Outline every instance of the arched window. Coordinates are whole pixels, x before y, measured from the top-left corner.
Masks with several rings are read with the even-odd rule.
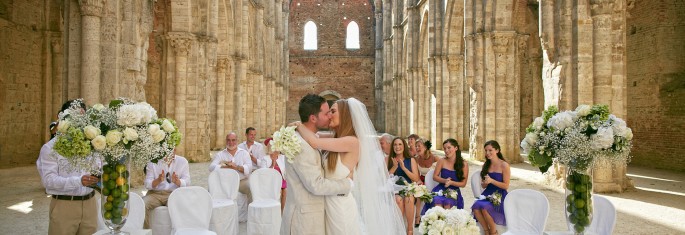
[[[360,49],[359,34],[359,27],[357,23],[353,21],[352,21],[348,24],[347,28],[346,45],[347,50],[348,49]]]
[[[312,21],[308,21],[305,25],[304,30],[304,50],[317,50],[317,28],[316,24]]]

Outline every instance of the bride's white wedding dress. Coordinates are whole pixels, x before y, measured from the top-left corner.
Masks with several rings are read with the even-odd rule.
[[[352,194],[348,194],[344,196],[325,196],[326,235],[357,235],[361,234],[361,227],[356,200]],[[333,179],[344,179],[349,175],[350,171],[341,161],[339,157],[334,172],[327,171],[326,178]]]

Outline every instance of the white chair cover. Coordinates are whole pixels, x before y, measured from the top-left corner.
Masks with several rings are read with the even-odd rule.
[[[507,222],[507,230],[504,234],[510,235],[531,234],[543,234],[549,211],[549,202],[545,195],[535,190],[527,189],[518,189],[510,192],[507,195],[504,202],[504,211]]]
[[[616,210],[614,206],[607,198],[597,195],[593,195],[593,214],[591,223],[588,232],[598,234],[612,234],[616,223]]]
[[[238,208],[235,200],[238,196],[239,176],[236,170],[219,168],[210,173],[208,180],[209,191],[213,199],[213,203],[212,216],[210,220],[210,230],[215,232],[219,235],[237,235],[239,230],[238,213]]]
[[[167,235],[171,234],[172,230],[172,224],[170,215],[169,210],[167,206],[160,206],[156,208],[151,212],[150,224],[150,228],[153,235]]]
[[[174,190],[169,197],[168,204],[169,212],[172,223],[172,234],[217,234],[209,230],[210,219],[212,215],[212,197],[206,189],[198,186],[191,186],[187,187],[181,187]]]
[[[251,174],[249,182],[253,200],[249,205],[248,212],[248,222],[247,231],[249,235],[277,235],[280,233],[281,221],[280,196],[280,190],[282,182],[282,177],[276,170],[269,168],[263,168],[255,171]]]
[[[426,174],[425,178],[425,182],[424,182],[428,191],[432,191],[434,187],[435,187],[439,184],[435,181],[434,182],[433,176],[435,169],[433,168],[434,169],[430,169]]]
[[[129,214],[124,225],[121,230],[127,232],[131,232],[144,229],[143,228],[145,217],[145,205],[143,199],[137,194],[133,192],[129,192]],[[104,230],[109,231],[109,229],[104,222],[101,211],[101,202],[99,197],[97,197],[98,219],[98,230]]]
[[[481,184],[482,180],[480,176],[481,170],[476,170],[471,174],[469,180],[470,178],[472,191],[474,198],[479,198],[483,191],[483,189],[481,186]]]

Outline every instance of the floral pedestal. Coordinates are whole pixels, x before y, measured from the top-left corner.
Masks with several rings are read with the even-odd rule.
[[[129,167],[125,158],[121,158],[119,161],[109,162],[103,168],[103,173],[101,177],[102,193],[101,201],[102,209],[101,207],[102,216],[106,225],[112,232],[108,234],[127,234],[127,233],[120,231],[126,221],[129,210],[129,195],[128,193],[130,188],[129,177]]]
[[[566,218],[569,229],[575,234],[584,234],[589,226],[592,219],[593,206],[592,199],[592,177],[591,170],[577,170],[573,168],[567,168],[566,181],[566,188],[565,192],[566,198]]]

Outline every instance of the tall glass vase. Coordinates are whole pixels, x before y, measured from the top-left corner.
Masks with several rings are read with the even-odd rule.
[[[107,161],[107,164],[103,168],[103,172],[101,176],[101,196],[101,213],[105,223],[111,231],[109,234],[129,234],[121,231],[121,229],[125,224],[129,210],[129,195],[128,193],[130,188],[129,177],[129,165],[126,157],[122,157],[117,161]]]
[[[566,198],[566,219],[569,229],[575,234],[585,234],[592,220],[593,207],[592,198],[592,176],[591,169],[575,169],[568,166],[566,176],[566,188],[565,192]]]

